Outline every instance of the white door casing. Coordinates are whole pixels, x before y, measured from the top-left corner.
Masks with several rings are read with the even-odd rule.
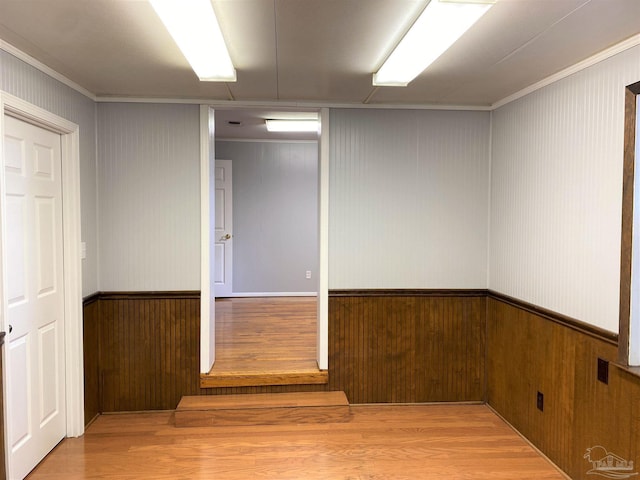
[[[214,277],[214,297],[228,297],[232,295],[232,265],[233,233],[232,204],[232,160],[216,160],[214,169],[215,187],[215,213],[213,218],[215,227],[214,232],[214,261],[213,265]]]
[[[211,191],[210,185],[215,183],[214,175],[215,155],[215,114],[214,109],[206,105],[200,105],[200,179],[201,201],[200,205],[201,215],[201,258],[200,262],[201,276],[200,286],[201,290],[200,309],[200,373],[208,373],[214,364],[215,358],[215,297],[213,293],[213,287],[214,283],[211,254],[214,249],[212,244],[215,239],[212,234],[211,221],[211,215],[215,210],[215,196]]]
[[[319,113],[320,125],[318,177],[318,224],[319,246],[318,259],[319,263],[318,286],[317,329],[317,358],[318,368],[322,370],[328,370],[328,305],[329,283],[329,175],[330,161],[329,154],[330,148],[329,125],[329,108],[321,108]]]
[[[52,407],[51,398],[41,398],[38,414],[45,426],[55,423],[51,412],[57,408],[66,411],[66,420],[63,424],[63,434],[70,437],[81,435],[84,431],[84,410],[82,336],[82,282],[80,252],[80,205],[79,142],[78,126],[66,120],[5,92],[0,92],[0,139],[0,159],[4,164],[5,152],[5,114],[58,134],[61,146],[61,167],[60,174],[63,200],[62,207],[62,245],[63,257],[59,265],[64,272],[60,287],[64,294],[62,300],[64,312],[64,328],[52,327],[41,329],[35,342],[50,350],[53,343],[51,339],[56,335],[64,347],[64,356],[57,359],[57,380],[63,387],[63,404]],[[4,166],[0,171],[0,258],[2,273],[0,280],[0,328],[8,332],[9,297],[16,296],[16,288],[8,267],[9,242],[16,242],[16,236],[9,235],[8,224],[15,221],[16,207],[7,208],[7,176]],[[5,426],[5,438],[10,439],[10,408],[8,404],[12,395],[9,348],[14,339],[13,334],[21,333],[17,328],[8,334],[3,352],[4,386]],[[50,390],[52,378],[51,367],[55,370],[55,365],[48,365],[38,381]],[[48,225],[46,221],[47,202],[52,203],[45,198],[38,198],[42,218],[41,229]],[[40,296],[47,296],[46,275],[35,279],[37,285],[43,286]],[[7,444],[6,457],[11,479],[15,477],[12,470],[11,447]],[[34,172],[40,176],[47,176],[46,167],[41,166]],[[21,347],[19,342],[14,344],[17,353]],[[39,247],[46,254],[46,244]],[[12,307],[20,303],[14,299]],[[32,361],[30,368],[35,369]],[[11,220],[9,214],[15,216]]]
[[[215,128],[214,107],[210,105],[200,105],[201,174],[201,316],[200,373],[208,373],[215,362],[215,298],[213,294],[215,259],[212,255],[214,248],[213,229],[210,224],[212,214],[215,210],[215,195],[211,194],[210,184],[213,179],[214,150],[215,146]],[[317,358],[318,367],[323,370],[328,369],[328,292],[329,288],[328,275],[329,179],[329,108],[320,108],[321,131],[319,141],[319,267],[318,277]]]
[[[10,477],[23,479],[66,434],[66,411],[64,381],[64,312],[61,147],[60,135],[16,119],[6,116],[4,120],[4,159],[5,179],[4,200],[6,216],[6,268],[9,281],[5,292],[9,330],[6,343],[7,387],[7,443]]]

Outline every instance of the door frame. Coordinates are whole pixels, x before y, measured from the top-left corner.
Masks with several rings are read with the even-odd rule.
[[[210,371],[215,361],[215,295],[213,289],[211,258],[212,243],[210,213],[214,211],[214,196],[210,194],[210,187],[214,170],[211,166],[212,161],[215,165],[215,122],[214,113],[215,105],[200,105],[200,112],[201,208],[201,310],[200,371],[203,375]],[[318,227],[319,244],[318,259],[319,263],[318,280],[317,334],[317,359],[318,369],[328,370],[328,285],[329,202],[329,108],[319,108],[320,132],[318,142]],[[264,104],[260,106],[269,109],[271,105]],[[278,108],[278,104],[272,107]]]
[[[623,184],[622,209],[620,286],[618,362],[626,366],[637,366],[640,362],[640,296],[637,291],[640,280],[640,262],[638,262],[638,253],[640,253],[640,237],[638,233],[640,222],[640,208],[638,187],[640,183],[640,129],[640,81],[626,86],[625,91],[625,116],[623,162]]]
[[[8,115],[61,135],[62,186],[63,204],[63,253],[65,329],[65,379],[66,437],[76,437],[84,434],[84,386],[83,363],[82,292],[80,185],[79,129],[78,125],[6,92],[0,90],[0,139],[4,139],[4,116]],[[0,280],[0,296],[2,303],[0,310],[0,328],[6,332],[7,307],[4,295],[4,287],[8,282],[7,273],[1,254],[6,248],[6,221],[5,202],[1,200],[4,196],[5,184],[4,168],[0,168],[0,266],[2,273]],[[5,423],[3,427],[6,434],[7,384],[3,382],[4,413]],[[4,142],[0,140],[0,159],[4,158]],[[8,450],[5,455],[8,461]],[[2,368],[6,368],[5,361]]]

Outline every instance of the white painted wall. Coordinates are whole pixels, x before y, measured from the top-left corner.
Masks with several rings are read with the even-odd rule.
[[[96,131],[95,126],[96,106],[93,100],[72,89],[10,54],[0,49],[0,89],[79,125],[80,151],[81,203],[82,241],[86,243],[87,257],[82,262],[82,291],[85,296],[98,291],[98,256],[97,223],[96,164]]]
[[[635,47],[495,110],[493,116],[490,233],[490,269],[489,288],[611,331],[618,332],[624,105],[625,86],[640,80],[640,47]]]
[[[104,103],[98,105],[98,181],[99,199],[98,230],[100,241],[100,275],[99,290],[104,291],[145,291],[200,290],[200,147],[199,106],[172,104],[134,104]]]
[[[330,288],[486,288],[489,160],[489,112],[477,112],[398,110],[338,110],[331,110],[329,249]],[[198,107],[185,105],[121,104],[98,104],[98,114],[100,277],[100,290],[182,290],[199,288],[199,218]]]
[[[354,110],[331,110],[330,129],[329,283],[330,289],[373,288],[487,288],[487,246],[490,113],[481,112],[408,110]]]

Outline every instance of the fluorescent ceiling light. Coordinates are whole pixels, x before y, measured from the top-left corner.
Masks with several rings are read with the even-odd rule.
[[[265,120],[267,130],[270,132],[318,132],[319,128],[319,124],[318,120],[292,120],[270,119]]]
[[[236,81],[236,73],[229,54],[210,0],[149,0],[151,4],[196,74],[201,81],[224,81],[231,82]]]
[[[380,86],[405,86],[423,71],[464,34],[480,17],[490,9],[494,2],[490,0],[485,1],[461,0],[431,0],[425,9],[382,66],[373,76],[373,85]]]

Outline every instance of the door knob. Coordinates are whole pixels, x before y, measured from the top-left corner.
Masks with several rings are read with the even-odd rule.
[[[230,233],[225,235],[220,238],[220,241],[229,240],[231,237]]]

